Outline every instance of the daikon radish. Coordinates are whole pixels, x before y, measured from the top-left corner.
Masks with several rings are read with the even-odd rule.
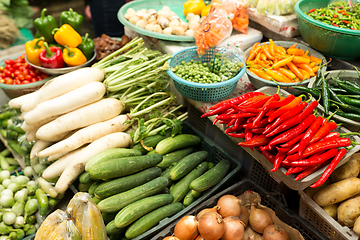
[[[21,108],[23,104],[24,104],[34,98],[38,93],[38,91],[37,91],[30,93],[20,96],[16,98],[11,99],[8,103],[9,107],[14,108]]]
[[[26,140],[27,142],[31,142],[35,140],[36,140],[36,133],[38,129],[33,129],[31,130],[26,132],[25,134]]]
[[[74,161],[79,157],[82,155],[81,151],[86,148],[84,147],[83,147],[69,153],[60,158],[56,161],[50,165],[43,171],[42,176],[45,179],[50,179],[54,178],[59,177],[70,162]]]
[[[55,190],[59,193],[65,192],[72,183],[77,177],[77,176],[84,171],[86,163],[93,157],[99,153],[109,149],[118,148],[125,148],[130,146],[132,141],[130,135],[122,132],[115,133],[109,134],[93,142],[83,149],[80,154],[75,160],[70,162],[68,166],[63,171],[55,186]]]
[[[106,87],[103,83],[99,82],[92,82],[78,88],[62,95],[46,101],[40,103],[32,110],[28,112],[25,116],[25,122],[29,125],[33,124],[37,122],[53,116],[56,116],[60,114],[64,114],[89,104],[97,101],[101,99],[105,93]]]
[[[52,144],[52,142],[40,140],[36,140],[31,149],[30,155],[30,159],[32,159],[37,156],[35,155],[42,150],[46,148]]]
[[[119,100],[110,98],[106,98],[94,103],[85,106],[63,115],[48,123],[40,127],[36,133],[36,138],[49,141],[55,136],[62,133],[73,130],[81,128],[100,122],[108,120],[120,114],[123,109],[123,105]]]
[[[33,109],[40,103],[54,98],[62,95],[75,89],[85,85],[91,82],[102,82],[104,78],[104,71],[94,68],[87,67],[85,68],[81,68],[77,70],[58,76],[47,82],[42,88],[38,90],[38,94],[36,94],[34,99],[23,104],[21,108],[21,111],[25,112]]]
[[[96,123],[87,127],[81,129],[77,131],[70,137],[56,143],[38,153],[37,157],[44,157],[65,152],[68,152],[78,148],[87,143],[92,142],[102,137],[111,133],[118,132],[122,132],[126,130],[131,124],[127,124],[125,123],[128,119],[127,115],[124,114],[103,122]]]
[[[55,155],[51,155],[46,159],[50,162],[54,161],[65,155],[69,153],[70,152],[62,152],[64,153],[53,154]]]
[[[45,124],[50,122],[57,118],[59,116],[54,116],[44,119],[41,121],[36,122],[35,124],[29,125],[24,121],[22,124],[21,128],[25,131],[28,131],[36,128],[37,129],[43,125],[45,125]]]

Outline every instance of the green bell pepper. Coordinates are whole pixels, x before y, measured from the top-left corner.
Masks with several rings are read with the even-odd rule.
[[[64,24],[68,24],[74,28],[78,33],[79,31],[83,20],[83,16],[72,10],[74,9],[70,8],[69,11],[63,11],[60,16],[60,26],[62,26]]]
[[[46,42],[51,43],[52,43],[55,41],[52,32],[53,29],[58,27],[57,23],[54,17],[50,15],[46,16],[45,17],[45,13],[47,10],[48,9],[44,8],[41,13],[41,17],[37,18],[34,20],[34,24],[36,29],[40,34],[40,35],[44,37]]]
[[[83,38],[82,36],[82,42],[79,46],[78,44],[78,49],[80,49],[85,56],[87,60],[91,59],[92,55],[93,57],[95,45],[92,39],[90,38],[88,38],[88,34],[87,32]]]

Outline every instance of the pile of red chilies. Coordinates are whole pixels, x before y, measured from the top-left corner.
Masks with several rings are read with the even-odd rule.
[[[334,131],[337,127],[336,123],[320,116],[314,116],[314,109],[318,106],[318,102],[314,101],[309,104],[302,100],[301,96],[297,97],[290,95],[286,97],[282,97],[277,94],[268,96],[260,92],[249,92],[238,97],[226,100],[210,107],[208,112],[202,115],[202,117],[208,117],[213,115],[217,115],[213,123],[218,122],[227,126],[225,133],[232,137],[246,139],[238,144],[243,147],[255,148],[262,152],[263,156],[274,165],[271,172],[277,171],[280,166],[287,169],[285,175],[298,174],[295,179],[297,181],[306,177],[321,168],[329,164],[325,171],[321,176],[311,187],[315,188],[323,184],[328,178],[334,170],[341,159],[348,153],[346,148],[353,144],[359,144],[350,140],[347,136],[360,133],[341,133]]]

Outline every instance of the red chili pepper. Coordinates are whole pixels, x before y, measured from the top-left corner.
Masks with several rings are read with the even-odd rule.
[[[234,125],[232,127],[225,130],[225,133],[234,132],[236,132],[242,128],[241,124],[244,122],[244,119],[240,118],[236,119],[235,120]]]
[[[284,175],[287,175],[285,176],[293,174],[298,173],[308,168],[309,167],[289,167],[287,171]]]
[[[202,118],[211,116],[220,114],[227,110],[228,109],[232,107],[232,104],[230,103],[225,103],[221,105],[217,108],[212,111],[210,111],[206,113],[205,113],[200,117]]]
[[[337,10],[338,13],[342,13],[346,11],[344,10]]]
[[[217,121],[222,120],[222,121],[226,120],[224,121],[228,120],[227,123],[230,122],[231,119],[219,119],[219,116],[222,115],[220,116],[225,116],[229,114],[235,113],[236,111],[235,109],[231,108],[229,109],[228,109],[223,113],[222,113],[219,115],[215,117],[215,119],[213,121],[213,125],[215,125]]]
[[[230,122],[227,123],[226,127],[229,127],[235,123],[236,119],[231,119]]]
[[[266,117],[265,119],[263,119],[255,126],[253,121],[249,123],[243,125],[244,128],[251,128],[260,127],[264,127],[268,125],[268,122]]]
[[[332,23],[333,26],[338,27],[340,26],[338,24]]]
[[[235,138],[245,138],[245,133],[227,133],[227,135],[228,135]]]
[[[304,132],[303,134],[301,134],[291,140],[284,144],[280,145],[282,148],[286,148],[290,147],[290,148],[292,147],[302,139],[305,134]]]
[[[303,121],[311,114],[318,104],[318,102],[316,101],[311,102],[307,108],[306,108],[299,114],[297,116],[287,120],[280,125],[272,131],[269,133],[265,135],[268,137],[270,137],[275,135],[290,128],[291,127]]]
[[[250,142],[253,137],[253,133],[249,130],[251,129],[246,129],[244,130],[245,136],[245,140],[246,142]],[[250,148],[253,152],[253,148],[251,147]]]
[[[270,133],[273,130],[279,125],[289,119],[290,119],[302,111],[307,105],[307,103],[305,102],[303,102],[295,108],[290,111],[286,112],[279,116],[274,122],[267,126],[265,132],[264,130],[264,134]]]
[[[335,156],[336,156],[337,152],[338,152],[337,148],[333,148],[320,155],[309,157],[311,158],[295,161],[289,162],[291,161],[287,161],[283,162],[287,164],[287,165],[296,167],[297,166],[310,166],[317,165]]]
[[[300,143],[298,143],[292,147],[287,153],[289,155],[290,155],[294,154],[298,152],[298,150]]]
[[[272,108],[268,106],[272,104],[273,103],[278,103],[279,99],[280,98],[278,94],[273,94],[275,95],[272,95],[270,99],[264,104],[264,106],[255,118],[254,123],[254,125],[258,124],[258,123],[263,117],[267,111],[271,109]]]
[[[262,108],[267,101],[272,97],[270,96],[258,96],[258,100],[252,103],[245,106],[244,105],[240,105],[238,106],[238,110],[241,110],[246,111],[247,108]]]
[[[339,17],[335,14],[332,16],[335,18]]]
[[[317,152],[334,148],[341,147],[347,147],[351,145],[351,140],[348,138],[332,138],[326,140],[317,142],[309,145],[304,151],[302,155],[302,157],[306,157],[312,155]],[[287,156],[288,160],[293,161],[300,159],[300,156],[297,152],[296,154],[290,155]]]
[[[276,149],[280,152],[282,152],[287,153],[290,149],[290,147],[284,148],[280,147],[276,147]]]
[[[269,171],[274,172],[276,172],[279,168],[286,155],[286,153],[280,152],[278,152],[275,157],[273,168]]]
[[[301,97],[297,97],[292,101],[286,105],[283,106],[278,109],[273,113],[269,116],[268,120],[269,122],[273,122],[277,117],[284,113],[293,109],[301,103],[302,101]]]
[[[324,118],[322,126],[320,127],[311,139],[309,143],[307,144],[311,144],[316,142],[323,138],[326,135],[331,131],[336,129],[337,128],[337,124],[334,122],[328,122],[328,120]]]
[[[261,108],[244,108],[234,105],[232,105],[233,108],[240,112],[244,112],[259,113],[261,110]]]
[[[228,116],[223,118],[225,119],[232,118],[246,118],[256,116],[256,113],[250,113],[244,112],[246,113],[241,113],[226,115]]]
[[[246,100],[239,104],[238,105],[238,106],[247,107],[254,103],[255,103],[262,99],[268,97],[264,95],[257,95],[253,97]]]
[[[230,105],[236,104],[234,105],[236,105],[241,103],[246,100],[250,98],[252,98],[256,96],[265,95],[264,93],[260,92],[249,92],[234,98],[228,99],[221,102],[210,107],[209,106],[209,110],[213,110],[217,108],[226,103],[230,103]]]
[[[346,24],[350,24],[350,22],[345,20],[342,20],[342,22]]]
[[[262,134],[262,135],[259,136],[255,138],[253,138],[249,141],[243,142],[241,142],[237,145],[244,147],[256,147],[263,146],[267,144],[268,144],[271,139]],[[245,136],[246,138],[246,134],[245,132]]]
[[[262,134],[265,129],[266,128],[254,128],[249,130],[252,131],[250,132],[257,134]]]
[[[312,114],[308,116],[307,117],[307,118],[296,126],[279,135],[272,139],[269,143],[270,146],[273,146],[278,145],[284,142],[290,141],[291,140],[305,131],[315,120],[316,116]]]
[[[301,155],[303,151],[310,141],[312,137],[313,137],[320,127],[322,125],[323,119],[321,116],[317,116],[315,120],[307,130],[305,133],[304,137],[300,140],[298,151],[300,155]]]
[[[321,186],[330,176],[335,169],[337,165],[344,156],[346,155],[347,151],[345,148],[341,148],[343,149],[340,149],[336,156],[334,158],[325,170],[321,176],[315,183],[310,186],[311,188],[315,188]]]
[[[314,8],[312,9],[310,9],[309,12],[310,13],[314,12],[316,9]]]
[[[270,110],[264,115],[269,116],[276,111],[276,109],[272,109]]]
[[[55,47],[49,47],[47,43],[45,41],[44,44],[45,49],[40,53],[39,58],[41,66],[47,68],[62,68],[64,65],[64,61],[62,56],[62,52],[60,48],[53,46]]]
[[[296,181],[300,180],[306,177],[315,172],[319,169],[326,165],[327,163],[328,162],[324,162],[324,163],[312,166],[311,166],[307,168],[296,177],[295,180]]]
[[[262,150],[262,153],[263,155],[269,162],[274,163],[275,161],[275,156],[268,152],[269,151]]]

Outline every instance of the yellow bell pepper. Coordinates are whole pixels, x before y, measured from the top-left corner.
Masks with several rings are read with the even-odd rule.
[[[184,4],[183,6],[184,8],[183,12],[186,17],[189,14],[187,13],[192,13],[196,15],[200,15],[203,8],[207,6],[206,5],[203,0],[187,0]]]
[[[64,61],[67,65],[71,67],[81,65],[87,62],[87,60],[84,54],[77,48],[72,48],[65,45],[65,47],[63,50],[63,57]]]
[[[68,24],[63,24],[60,28],[56,28],[53,30],[54,36],[55,41],[61,45],[63,46],[67,45],[68,47],[75,48],[82,42],[82,38],[78,32],[72,27]]]
[[[39,57],[40,53],[46,48],[43,45],[44,41],[44,37],[40,37],[42,38],[36,38],[30,41],[27,41],[25,44],[25,51],[27,59],[30,63],[35,64],[33,65],[41,66]]]
[[[211,4],[208,5],[202,9],[201,13],[201,17],[206,17],[209,13],[211,6]]]

